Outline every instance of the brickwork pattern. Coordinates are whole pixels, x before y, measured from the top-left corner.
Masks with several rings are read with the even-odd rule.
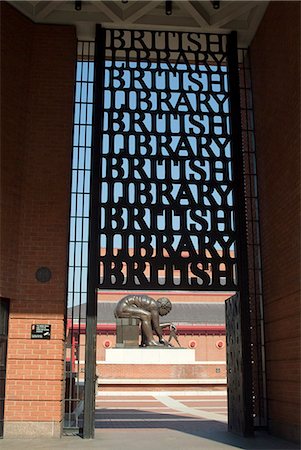
[[[226,369],[225,364],[208,366],[199,364],[179,364],[175,365],[171,364],[154,364],[150,366],[142,364],[135,364],[134,366],[131,364],[106,364],[98,366],[100,379],[99,380],[101,385],[101,379],[126,379],[130,378],[139,380],[148,379],[169,379],[173,380],[186,379],[225,379],[226,375]],[[220,372],[216,374],[216,367],[220,368]]]
[[[2,72],[1,77],[2,136],[1,175],[1,262],[0,295],[10,299],[10,310],[5,415],[5,421],[58,422],[62,420],[64,345],[64,326],[69,209],[70,164],[72,145],[73,99],[76,53],[76,43],[75,28],[66,26],[37,25],[31,22],[6,3],[1,1]],[[31,325],[38,323],[51,324],[51,340],[31,340]],[[48,283],[39,283],[35,278],[36,269],[43,266],[49,267],[53,276]]]
[[[177,302],[186,303],[197,303],[201,302],[210,303],[223,303],[225,300],[233,295],[233,292],[201,292],[197,296],[195,292],[173,292],[170,294],[168,296],[173,303]],[[102,302],[101,301],[105,299],[106,302],[112,302],[116,303],[116,299],[120,299],[127,294],[122,291],[100,291],[98,295],[98,301]],[[147,292],[148,295],[155,299],[157,299],[163,296],[166,296],[166,292],[162,291],[163,292]]]
[[[252,70],[257,151],[263,268],[263,282],[266,348],[268,412],[270,430],[288,439],[299,439],[298,431],[300,415],[300,283],[300,229],[298,205],[300,205],[300,43],[300,2],[271,2],[251,46],[251,62]]]

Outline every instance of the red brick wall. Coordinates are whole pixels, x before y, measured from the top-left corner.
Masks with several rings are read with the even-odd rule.
[[[168,296],[172,303],[178,303],[176,302],[185,303],[224,303],[226,299],[232,296],[235,292],[182,292],[180,291],[176,292],[166,293],[166,291],[147,292],[147,294],[156,300],[163,296]],[[128,292],[120,291],[105,291],[101,290],[98,294],[98,301],[112,302],[116,303],[123,297],[128,294]]]
[[[270,431],[290,439],[298,439],[300,389],[299,380],[300,355],[299,351],[300,339],[300,229],[299,225],[300,181],[300,58],[300,2],[271,2],[251,46],[251,63],[252,67],[258,170],[261,222],[263,269],[267,380],[268,414]]]
[[[208,380],[213,379],[225,380],[226,376],[226,368],[225,364],[208,365],[200,364],[154,364],[150,365],[144,364],[103,364],[98,366],[99,381],[100,385],[102,379],[126,379],[145,380],[152,379],[159,380],[166,379],[174,380],[197,379],[199,380],[204,379]],[[216,373],[217,366],[220,370],[220,373]]]
[[[30,46],[31,40],[30,35],[32,27],[31,23],[23,19],[21,15],[15,14],[14,10],[1,1],[0,5],[1,11],[1,117],[1,236],[1,261],[0,280],[1,296],[10,297],[16,293],[18,287],[17,280],[17,271],[19,232],[19,226],[21,222],[20,211],[22,188],[22,176],[24,161],[24,144],[25,140],[29,75],[30,69]],[[16,39],[15,33],[17,29],[18,35],[28,37]]]
[[[2,116],[1,205],[1,264],[0,295],[10,299],[10,309],[5,418],[6,424],[16,421],[60,422],[62,418],[63,352],[68,231],[70,166],[72,143],[73,98],[76,51],[75,28],[66,26],[37,25],[29,21],[6,3],[1,1],[2,82],[1,97]],[[35,323],[46,323],[52,326],[51,341],[31,341],[31,326]],[[48,283],[39,283],[35,278],[35,271],[42,266],[50,267],[52,278]]]

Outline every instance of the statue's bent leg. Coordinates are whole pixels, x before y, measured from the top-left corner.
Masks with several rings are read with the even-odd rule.
[[[156,341],[154,340],[153,335],[152,325],[151,318],[151,314],[147,312],[142,315],[141,320],[142,340],[142,345],[148,346],[152,345],[150,346],[158,345]]]
[[[118,318],[127,317],[125,318],[131,317],[140,319],[141,323],[142,341],[142,345],[148,346],[151,345],[157,345],[156,341],[153,338],[153,334],[151,318],[151,313],[142,309],[143,308],[137,308],[130,305],[126,305],[123,309],[118,311]]]

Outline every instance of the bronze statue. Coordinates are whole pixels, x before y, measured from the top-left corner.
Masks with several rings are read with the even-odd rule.
[[[159,346],[157,345],[172,346],[163,338],[162,329],[172,324],[169,323],[160,325],[159,320],[159,316],[163,316],[169,313],[172,307],[170,300],[167,298],[163,297],[156,300],[146,295],[137,295],[131,294],[121,299],[117,304],[115,311],[115,318],[136,318],[140,319],[141,325],[141,333],[142,335],[141,346],[145,347],[150,346]],[[159,340],[158,342],[154,340],[153,332],[158,336]]]

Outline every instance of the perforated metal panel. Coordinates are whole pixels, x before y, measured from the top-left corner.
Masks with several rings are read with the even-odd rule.
[[[235,243],[238,235],[233,174],[233,151],[228,59],[226,35],[148,31],[106,30],[106,48],[104,105],[98,105],[103,114],[103,126],[99,148],[100,154],[100,222],[99,226],[100,250],[99,288],[151,289],[206,290],[236,290],[237,286]]]

